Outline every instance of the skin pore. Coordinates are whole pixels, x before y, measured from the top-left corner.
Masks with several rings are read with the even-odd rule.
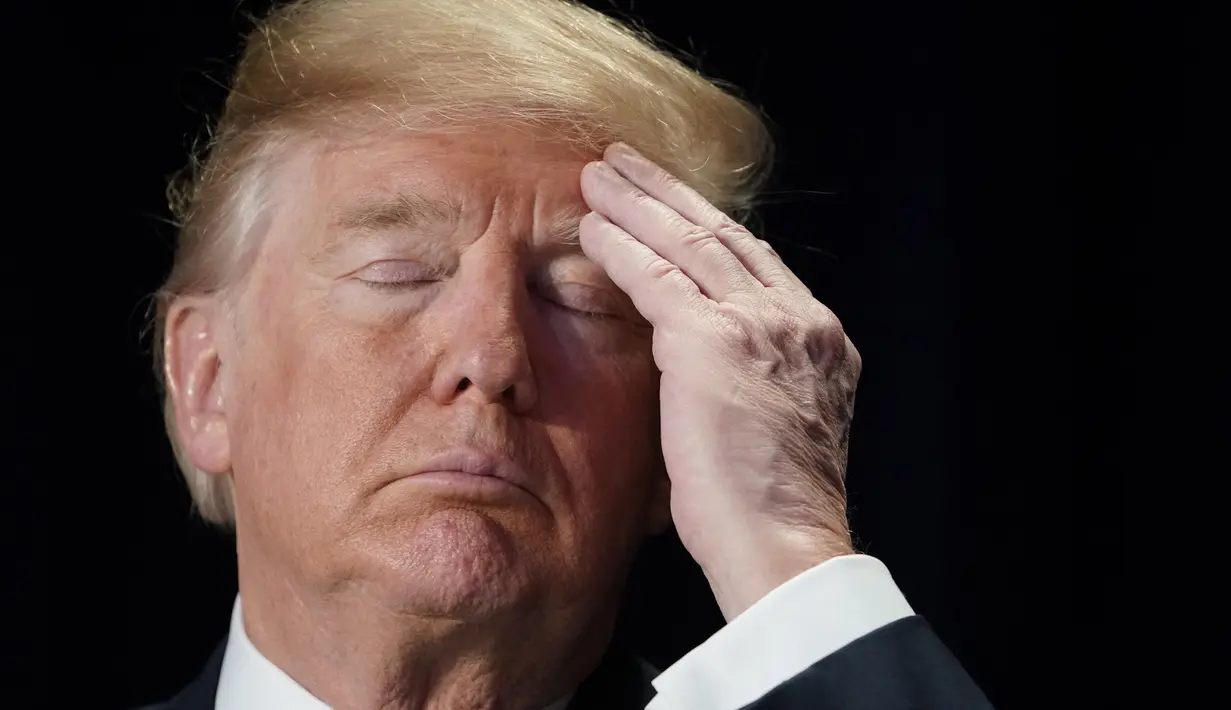
[[[576,225],[587,212],[578,181],[587,157],[547,134],[492,126],[441,135],[388,134],[379,139],[311,147],[284,165],[267,232],[230,310],[211,298],[181,298],[168,315],[168,367],[182,443],[200,469],[234,477],[240,587],[246,631],[257,649],[312,693],[335,708],[498,708],[538,710],[578,685],[607,645],[624,577],[641,540],[668,524],[668,491],[658,442],[658,373],[651,354],[651,331],[623,293],[577,246]],[[511,463],[524,474],[518,485],[484,485],[412,476],[433,457],[460,448],[479,450]]]

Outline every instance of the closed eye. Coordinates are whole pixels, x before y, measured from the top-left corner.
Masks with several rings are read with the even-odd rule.
[[[419,288],[439,282],[442,276],[438,271],[417,262],[406,260],[386,260],[370,264],[355,274],[355,278],[373,290],[382,291],[403,291]]]
[[[571,314],[585,318],[600,320],[616,319],[619,316],[613,314],[596,311],[592,311],[575,308],[548,299],[544,299],[552,306]]]
[[[387,292],[411,290],[439,283],[439,279],[423,280],[383,281],[363,279],[358,279],[368,287],[377,291]]]
[[[585,318],[600,320],[616,319],[620,318],[622,310],[616,300],[609,293],[597,288],[575,283],[540,284],[533,288],[533,294],[550,305],[567,313]]]
[[[532,296],[546,303],[553,308],[573,316],[595,320],[622,319],[628,311],[613,294],[606,289],[581,283],[550,278],[545,278],[528,284]],[[406,260],[386,260],[372,263],[351,275],[354,279],[373,291],[390,294],[411,293],[439,284],[447,278],[447,274],[417,262]]]

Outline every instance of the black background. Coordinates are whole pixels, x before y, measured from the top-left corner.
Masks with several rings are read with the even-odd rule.
[[[628,1],[598,7],[637,18],[671,45],[698,57],[703,71],[736,84],[773,119],[780,149],[775,178],[760,215],[760,230],[841,318],[865,359],[849,471],[853,523],[862,548],[886,561],[905,593],[1000,708],[1120,706],[1124,492],[1139,455],[1141,393],[1126,385],[1143,353],[1141,275],[1181,196],[1167,178],[1185,171],[1199,48],[1173,6],[939,2],[720,4]],[[4,249],[8,402],[6,546],[13,548],[5,589],[18,595],[5,630],[5,701],[21,706],[121,708],[169,696],[192,677],[226,627],[236,583],[229,540],[194,520],[164,437],[143,328],[149,296],[168,270],[172,240],[163,188],[219,106],[244,17],[268,4],[179,0],[20,10],[8,23],[9,140],[9,232]],[[664,667],[716,629],[721,620],[702,577],[672,538],[654,543],[633,578],[625,633],[654,662]]]

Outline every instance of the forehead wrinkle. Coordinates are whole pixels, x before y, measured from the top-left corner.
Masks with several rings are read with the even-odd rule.
[[[370,237],[379,232],[402,231],[459,224],[463,209],[457,201],[431,198],[408,192],[400,192],[369,195],[346,202],[332,210],[329,221],[331,235],[323,247],[312,255],[312,262],[327,261],[345,245],[355,240]]]

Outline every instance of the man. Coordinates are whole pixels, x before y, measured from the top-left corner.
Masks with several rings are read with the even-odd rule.
[[[835,318],[767,246],[733,220],[753,198],[769,146],[757,113],[600,13],[558,0],[319,0],[289,4],[263,21],[249,40],[209,154],[184,195],[181,241],[157,316],[170,434],[196,503],[206,519],[235,528],[240,581],[230,634],[199,678],[165,708],[423,708],[732,710],[736,708],[986,708],[986,700],[901,595],[881,562],[854,553],[846,521],[843,479],[859,357]],[[671,525],[707,576],[728,626],[661,675],[607,648],[626,573],[642,539]]]

